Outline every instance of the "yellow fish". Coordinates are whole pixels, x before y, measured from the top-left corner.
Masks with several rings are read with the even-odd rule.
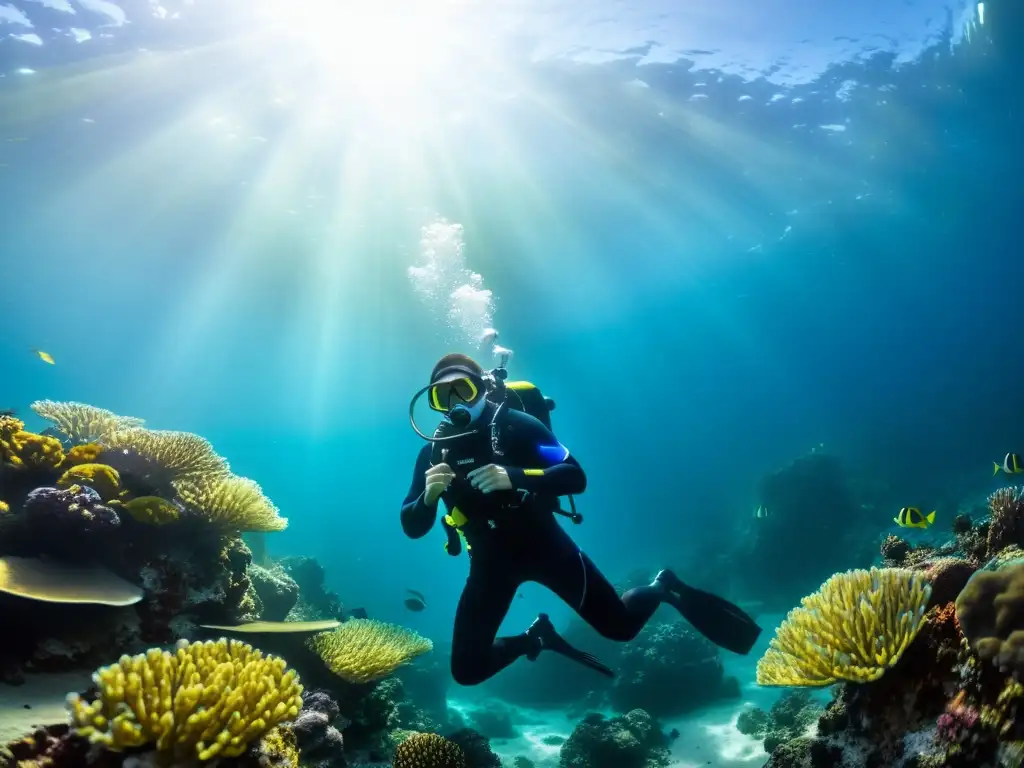
[[[894,522],[901,527],[912,528],[926,529],[934,523],[936,515],[934,510],[925,517],[919,508],[905,507],[899,511],[898,516],[894,518]]]
[[[1021,458],[1018,454],[1012,453],[1007,453],[1004,458],[1003,465],[993,462],[994,466],[993,477],[1001,470],[1006,474],[1016,474],[1024,472],[1024,466],[1022,466]]]
[[[48,353],[44,351],[37,349],[31,350],[44,362],[51,365],[55,365],[55,361],[53,357]]]

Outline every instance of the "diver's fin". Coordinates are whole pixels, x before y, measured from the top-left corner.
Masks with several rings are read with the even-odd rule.
[[[751,651],[762,630],[751,617],[734,604],[714,594],[688,586],[670,571],[665,570],[658,574],[656,581],[661,583],[671,595],[669,601],[695,629],[715,644],[737,654],[746,655]]]
[[[999,471],[1000,467],[1000,466],[997,462],[993,462],[994,466],[993,476],[997,475]]]
[[[527,654],[528,658],[534,661],[542,650],[547,650],[555,652],[610,678],[615,678],[615,672],[594,656],[575,648],[557,633],[547,614],[541,613],[526,632],[527,637],[536,643],[532,652]]]
[[[926,519],[928,524],[930,525],[934,523],[936,516],[936,511],[933,510],[927,517]]]

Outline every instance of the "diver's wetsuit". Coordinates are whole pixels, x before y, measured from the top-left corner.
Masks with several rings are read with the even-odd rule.
[[[584,470],[538,419],[517,410],[502,412],[502,457],[492,454],[488,429],[482,429],[479,436],[466,436],[450,443],[459,445],[461,461],[449,461],[458,476],[441,497],[449,511],[456,507],[470,520],[461,528],[470,547],[470,571],[455,616],[451,664],[452,676],[458,684],[473,685],[485,681],[522,656],[534,653],[528,634],[497,638],[497,633],[522,582],[534,581],[553,591],[601,635],[617,641],[629,641],[637,635],[665,597],[655,585],[633,589],[620,598],[614,588],[563,529],[553,514],[559,496],[582,493],[586,485]],[[413,539],[426,535],[436,521],[437,509],[424,504],[425,472],[431,465],[432,446],[427,445],[419,452],[409,493],[400,512],[404,532]],[[484,494],[471,488],[464,478],[466,472],[493,463],[505,468],[515,490]],[[477,423],[489,424],[493,415],[493,404]]]

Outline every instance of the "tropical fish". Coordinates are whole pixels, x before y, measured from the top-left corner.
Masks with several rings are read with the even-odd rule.
[[[426,607],[426,600],[423,594],[415,590],[406,588],[410,596],[404,600],[404,604],[407,609],[413,612],[418,612],[423,611]]]
[[[32,351],[44,362],[51,365],[55,365],[55,361],[53,357],[48,353],[42,350],[33,348]]]
[[[1024,473],[1024,465],[1022,465],[1020,454],[1012,453],[1007,453],[1004,458],[1002,465],[993,462],[994,466],[993,477],[1001,470],[1006,474],[1013,474]]]
[[[898,516],[893,519],[900,527],[926,529],[932,525],[935,520],[936,512],[932,511],[926,516],[922,513],[920,509],[912,507],[904,507],[899,511]]]
[[[754,517],[759,519],[766,518],[770,515],[766,506],[758,506],[754,513]]]

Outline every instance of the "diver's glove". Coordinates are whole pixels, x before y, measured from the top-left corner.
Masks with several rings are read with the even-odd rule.
[[[511,490],[513,485],[507,470],[503,467],[495,464],[489,464],[471,471],[466,475],[472,487],[486,494],[497,491]]]
[[[455,474],[447,463],[439,463],[428,468],[425,473],[424,503],[431,507],[436,506],[439,498],[447,489],[454,478]]]

